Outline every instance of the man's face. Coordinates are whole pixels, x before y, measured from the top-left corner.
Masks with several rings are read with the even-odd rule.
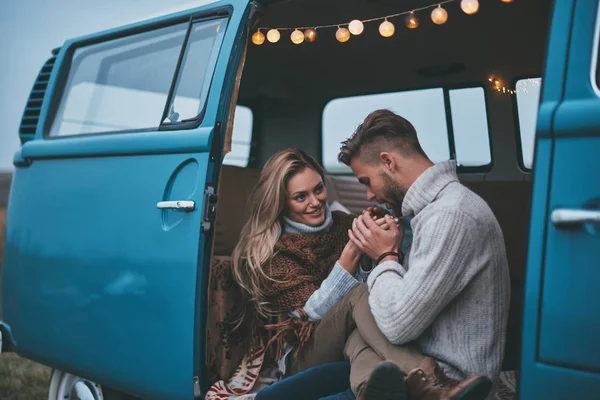
[[[374,200],[381,204],[385,204],[388,208],[393,210],[396,215],[400,215],[404,197],[406,193],[406,189],[380,164],[373,165],[361,161],[358,157],[354,157],[351,161],[350,166],[353,172],[361,183],[366,186],[367,194],[367,200],[372,201]]]

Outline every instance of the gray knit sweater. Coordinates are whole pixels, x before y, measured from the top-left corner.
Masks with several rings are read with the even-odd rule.
[[[380,329],[391,342],[398,344],[416,341],[423,354],[435,358],[450,377],[465,378],[474,374],[485,374],[494,381],[498,376],[502,363],[510,295],[509,275],[503,236],[497,220],[488,206],[482,199],[458,182],[455,161],[449,161],[434,165],[423,173],[407,191],[402,207],[402,215],[412,215],[413,240],[402,264],[392,261],[385,262],[376,267],[368,278],[370,308]]]

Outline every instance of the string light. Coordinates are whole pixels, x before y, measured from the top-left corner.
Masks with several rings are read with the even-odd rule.
[[[304,41],[305,37],[303,33],[299,30],[297,30],[297,29],[293,31],[290,36],[291,41],[295,44],[300,44]]]
[[[514,1],[512,0],[501,0],[502,2],[507,3],[511,3]]]
[[[412,12],[406,16],[405,21],[406,26],[410,29],[416,29],[419,25],[419,20],[414,14],[414,12]]]
[[[535,86],[539,87],[541,83],[539,80],[532,79],[530,78],[526,80],[522,81],[522,89],[513,89],[509,87],[504,85],[502,79],[501,79],[492,75],[488,77],[488,80],[491,84],[493,90],[501,93],[506,94],[515,95],[519,93],[529,93],[529,89],[528,86]]]
[[[448,17],[448,13],[447,12],[440,4],[436,9],[435,7],[431,13],[431,18],[434,23],[438,25],[442,25],[443,24],[447,21]]]
[[[252,42],[257,45],[261,45],[264,43],[265,39],[265,37],[263,33],[258,30],[257,32],[252,35]]]
[[[336,32],[336,38],[338,41],[343,43],[348,41],[350,38],[350,33],[348,30],[348,29],[341,27],[340,26]]]
[[[280,34],[278,30],[276,29],[270,29],[267,33],[267,39],[269,42],[274,43],[278,42],[280,38]]]
[[[364,24],[377,21],[382,21],[379,26],[379,33],[384,37],[391,37],[395,32],[395,26],[389,19],[404,16],[406,26],[411,29],[417,28],[420,23],[417,13],[421,11],[432,9],[430,17],[433,22],[438,25],[444,24],[448,19],[448,12],[441,6],[448,3],[460,2],[461,9],[467,14],[471,15],[477,13],[479,9],[479,0],[443,0],[429,5],[411,10],[385,16],[361,20],[355,19],[348,23],[342,23],[325,25],[297,27],[283,27],[271,28],[261,27],[252,37],[253,43],[259,45],[264,43],[264,36],[261,31],[267,31],[266,39],[271,43],[275,43],[279,41],[281,31],[291,31],[290,37],[295,44],[299,44],[305,41],[311,43],[317,40],[316,29],[337,28],[335,35],[337,40],[343,43],[349,40],[351,35],[359,35],[363,33],[364,29]],[[514,0],[500,0],[504,2],[511,2]],[[301,35],[303,30],[303,38]]]
[[[477,12],[479,8],[479,4],[478,0],[461,0],[461,5],[460,3],[461,8],[466,14],[471,15],[477,13]]]
[[[380,25],[379,28],[379,33],[384,37],[390,37],[394,34],[395,30],[395,26],[391,22],[387,21],[387,17]]]
[[[354,20],[349,23],[349,31],[354,35],[359,35],[363,32],[364,28],[364,24],[359,20]]]
[[[306,29],[304,33],[305,40],[310,43],[312,43],[316,41],[317,35],[316,31],[313,29],[308,28],[310,29]]]

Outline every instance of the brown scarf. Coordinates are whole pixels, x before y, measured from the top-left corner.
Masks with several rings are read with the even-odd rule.
[[[351,227],[354,216],[339,212],[332,212],[333,223],[329,232],[314,235],[298,234],[283,234],[275,245],[274,255],[265,269],[267,273],[274,281],[270,281],[265,293],[265,299],[269,304],[270,309],[278,315],[276,322],[264,325],[265,329],[271,333],[268,346],[276,342],[276,358],[280,358],[284,340],[289,343],[299,344],[295,356],[299,352],[303,344],[309,341],[313,330],[316,325],[316,321],[309,321],[308,317],[302,308],[309,298],[321,285],[333,268],[348,241],[348,231]],[[289,312],[297,310],[301,317],[300,319],[290,317]]]

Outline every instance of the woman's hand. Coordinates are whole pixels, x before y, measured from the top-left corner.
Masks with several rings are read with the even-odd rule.
[[[357,273],[358,264],[362,253],[358,247],[351,241],[349,240],[341,254],[339,261],[340,265],[346,270],[353,276]]]

